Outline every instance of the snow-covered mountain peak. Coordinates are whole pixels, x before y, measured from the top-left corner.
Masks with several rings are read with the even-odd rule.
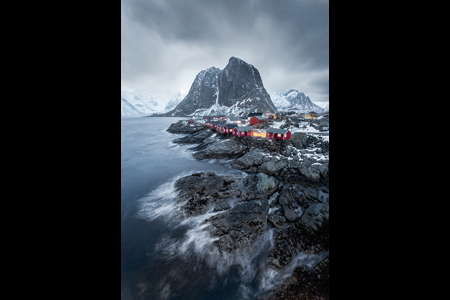
[[[149,90],[143,90],[137,90],[132,92],[126,91],[121,91],[122,103],[122,115],[141,115],[157,113],[162,113],[166,112],[175,107],[178,103],[182,101],[186,94],[182,94],[179,92],[162,91],[157,92],[153,92]]]
[[[269,92],[271,97],[272,101],[278,110],[285,111],[307,112],[314,111],[319,113],[323,112],[323,108],[313,103],[310,98],[303,93],[298,91],[294,89],[290,89],[289,91],[285,91],[281,90]]]

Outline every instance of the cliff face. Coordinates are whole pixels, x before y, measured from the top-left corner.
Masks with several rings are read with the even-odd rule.
[[[190,90],[188,94],[173,110],[165,114],[169,116],[186,116],[191,114],[200,109],[209,108],[217,102],[217,98],[219,90],[219,83],[218,83],[221,70],[217,68],[213,67],[206,70],[202,70],[196,77],[194,81],[191,86]]]
[[[263,85],[259,71],[253,66],[236,57],[231,57],[226,67],[222,70],[214,67],[203,70],[197,75],[193,83],[187,96],[175,107],[176,108],[163,115],[168,116],[209,115],[215,114],[232,115],[243,115],[252,112],[276,112],[276,109]]]
[[[220,79],[220,83],[219,104],[229,107],[238,103],[239,103],[242,108],[253,106],[261,111],[268,111],[275,112],[276,109],[263,85],[259,71],[252,65],[246,63],[238,58],[232,57],[222,73]]]

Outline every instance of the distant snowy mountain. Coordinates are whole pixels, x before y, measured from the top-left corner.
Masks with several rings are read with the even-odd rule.
[[[179,103],[183,100],[186,94],[168,92],[162,93],[157,93],[146,90],[137,90],[139,91],[129,92],[121,91],[121,97],[128,103],[124,104],[122,100],[122,115],[150,115],[154,113],[163,113],[168,111],[173,108]],[[133,111],[129,106],[133,107],[135,109]],[[124,107],[128,107],[124,110]]]
[[[280,111],[295,111],[300,113],[304,113],[314,111],[320,113],[324,111],[323,108],[313,103],[308,96],[303,93],[297,91],[297,90],[292,89],[288,91],[275,91],[269,92],[272,101],[276,107]]]
[[[329,112],[329,105],[328,105],[324,108],[324,112]]]
[[[178,94],[171,97],[168,97],[169,101],[165,107],[165,112],[169,111],[176,107],[184,98],[186,95],[187,94],[182,94],[178,95]]]
[[[132,115],[142,115],[143,113],[139,111],[132,105],[123,97],[121,97],[121,115],[125,116]]]

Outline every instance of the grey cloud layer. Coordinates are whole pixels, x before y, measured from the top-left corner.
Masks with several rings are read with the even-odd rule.
[[[157,85],[162,88],[168,85],[163,81],[170,78],[175,81],[184,84],[191,75],[191,83],[200,70],[213,66],[223,69],[231,56],[239,57],[259,69],[266,88],[296,88],[308,94],[307,88],[317,94],[328,94],[329,7],[328,1],[260,0],[247,1],[239,0],[122,0],[122,81],[130,83],[149,80],[148,86]],[[285,76],[286,85],[295,84],[290,86],[283,86],[281,77]],[[308,74],[315,78],[307,83]],[[271,78],[271,73],[279,78]],[[316,77],[321,74],[321,78]]]

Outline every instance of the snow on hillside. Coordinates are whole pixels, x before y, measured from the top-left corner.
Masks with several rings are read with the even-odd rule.
[[[292,129],[292,133],[297,132],[314,133],[320,133],[322,132],[312,126],[306,126],[306,128],[294,128]]]
[[[169,92],[153,92],[146,90],[136,90],[138,91],[131,92],[121,91],[122,100],[123,98],[128,104],[126,111],[127,115],[134,114],[138,114],[149,115],[155,113],[162,113],[166,112],[175,107],[178,103],[182,101],[186,94],[177,93]],[[135,109],[133,110],[128,106],[131,106]]]
[[[121,101],[121,115],[123,116],[138,115],[142,115],[143,113],[139,111],[124,98],[122,96]]]
[[[213,115],[236,116],[244,116],[248,115],[248,113],[260,110],[256,106],[248,106],[245,104],[249,103],[251,104],[252,99],[246,99],[242,101],[239,101],[235,104],[229,107],[225,106],[222,106],[217,103],[213,105],[209,108],[202,109],[198,109],[193,113],[189,116],[208,116]]]
[[[295,111],[298,113],[304,113],[314,111],[318,113],[324,112],[321,106],[317,105],[310,100],[310,98],[303,93],[297,91],[297,90],[292,89],[288,91],[281,90],[269,92],[272,101],[276,107],[278,111]]]

